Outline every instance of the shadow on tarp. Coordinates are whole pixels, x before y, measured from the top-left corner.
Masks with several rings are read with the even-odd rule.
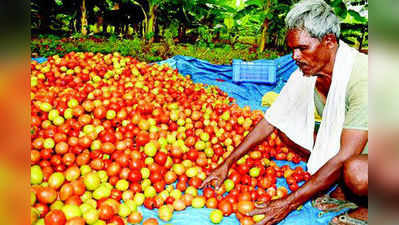
[[[232,82],[232,65],[215,65],[203,60],[196,59],[196,58],[178,55],[166,60],[159,62],[159,64],[168,64],[172,67],[178,69],[181,74],[186,75],[190,75],[194,82],[199,83],[204,83],[210,85],[215,85],[235,99],[240,107],[247,105],[251,106],[251,109],[259,109],[264,111],[268,108],[260,105],[263,95],[270,90],[279,93],[291,74],[297,67],[292,59],[290,55],[288,55],[275,59],[277,66],[277,78],[278,82],[274,85],[270,85],[249,83],[242,83],[238,84]],[[198,209],[189,207],[182,211],[175,211],[171,221],[167,222],[161,221],[158,217],[158,209],[149,210],[142,206],[137,208],[143,215],[143,220],[153,217],[158,219],[160,225],[172,224],[175,225],[213,225],[209,218],[209,216],[213,209],[204,208]],[[291,212],[279,225],[326,225],[333,217],[349,210],[346,209],[336,212],[327,213],[319,217],[320,210],[313,207],[310,201],[304,204],[302,209]],[[234,214],[222,219],[221,225],[239,225],[240,223]],[[295,164],[287,161],[276,161],[278,166],[289,165],[292,169],[301,165],[306,171],[306,163]],[[289,190],[286,180],[282,178],[277,178],[277,187],[284,186]],[[46,58],[33,58],[37,61],[41,63],[47,60]],[[335,188],[334,186],[330,191]]]

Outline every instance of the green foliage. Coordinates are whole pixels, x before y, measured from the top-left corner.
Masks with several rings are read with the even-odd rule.
[[[172,47],[165,43],[153,43],[150,47],[139,36],[132,39],[121,39],[114,37],[108,40],[100,39],[95,37],[87,38],[61,38],[54,36],[41,36],[41,39],[32,39],[31,46],[32,57],[46,57],[57,54],[62,56],[69,52],[99,52],[105,54],[119,52],[123,55],[128,55],[136,58],[141,61],[152,62],[160,61],[176,55],[181,55],[190,56],[209,61],[215,64],[231,64],[233,59],[241,59],[249,61],[260,59],[269,59],[278,57],[280,54],[275,51],[267,50],[261,53],[251,50],[251,45],[238,43],[233,46],[226,44],[217,47],[211,43],[208,47],[200,44],[179,44]]]

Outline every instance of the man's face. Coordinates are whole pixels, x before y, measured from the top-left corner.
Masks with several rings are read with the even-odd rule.
[[[299,29],[293,29],[287,32],[287,43],[289,47],[293,50],[293,58],[296,62],[296,63],[305,75],[308,76],[315,75],[321,71],[322,71],[323,67],[329,63],[331,54],[330,52],[324,43],[316,38],[311,37],[311,36],[307,31]]]

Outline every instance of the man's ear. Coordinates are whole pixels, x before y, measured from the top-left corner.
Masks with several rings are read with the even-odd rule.
[[[328,48],[334,48],[338,43],[338,41],[335,35],[331,33],[330,34],[326,34],[323,38],[322,41],[323,45],[324,45]]]

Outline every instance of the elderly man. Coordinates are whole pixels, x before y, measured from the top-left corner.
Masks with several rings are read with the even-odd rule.
[[[339,21],[330,6],[321,0],[305,0],[298,3],[291,9],[286,18],[287,31],[287,43],[293,52],[292,57],[300,68],[293,73],[274,104],[265,112],[265,118],[261,120],[229,157],[204,180],[201,187],[208,186],[213,179],[218,188],[226,178],[231,165],[264,139],[277,128],[291,143],[287,143],[300,153],[306,152],[310,156],[308,162],[308,170],[312,175],[311,179],[299,189],[286,197],[263,205],[257,205],[256,209],[247,215],[265,214],[265,218],[257,224],[269,225],[279,222],[291,212],[310,199],[339,181],[342,176],[346,187],[357,196],[368,197],[368,158],[367,154],[368,127],[368,58],[339,40],[340,30]],[[366,224],[368,223],[345,215],[333,219],[330,224]],[[323,118],[316,139],[314,135],[314,112],[315,108]]]

